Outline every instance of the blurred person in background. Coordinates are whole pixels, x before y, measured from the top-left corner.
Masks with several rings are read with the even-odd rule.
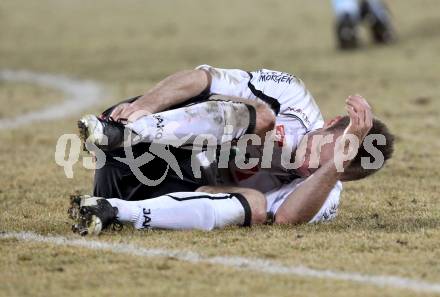
[[[337,43],[340,50],[350,50],[358,48],[360,46],[358,29],[360,24],[365,21],[370,28],[373,41],[377,44],[389,44],[395,40],[395,32],[391,22],[390,11],[382,0],[332,0],[332,3],[336,18],[336,27],[335,27]]]

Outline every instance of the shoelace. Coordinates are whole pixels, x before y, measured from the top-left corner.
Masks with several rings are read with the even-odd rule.
[[[112,122],[117,123],[122,125],[126,125],[128,123],[128,119],[124,118],[120,118],[116,120],[113,119],[113,117],[108,117],[107,119],[103,119],[101,120],[106,120],[108,122]]]
[[[114,231],[121,231],[123,228],[123,226],[121,222],[116,219],[111,223],[111,229]]]

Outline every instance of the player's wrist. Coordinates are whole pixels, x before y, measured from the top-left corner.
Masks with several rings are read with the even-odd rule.
[[[330,160],[323,165],[320,169],[322,169],[323,174],[328,177],[332,177],[336,180],[339,180],[341,177],[345,168],[347,168],[349,164],[351,161],[338,160],[337,158]]]

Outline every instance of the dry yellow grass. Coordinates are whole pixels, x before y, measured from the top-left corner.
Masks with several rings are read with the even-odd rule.
[[[7,82],[2,81],[0,84],[0,106],[4,107],[0,111],[0,119],[5,118],[10,118],[25,113],[37,110],[43,108],[48,105],[56,103],[62,98],[63,94],[58,91],[39,86],[31,85],[25,83]]]
[[[353,271],[369,274],[388,274],[440,282],[440,209],[439,200],[440,124],[439,78],[440,22],[437,15],[440,5],[437,0],[391,2],[400,38],[398,44],[388,47],[374,47],[367,44],[363,51],[343,54],[334,50],[331,13],[328,1],[183,1],[45,1],[3,0],[0,4],[0,68],[32,70],[38,72],[58,73],[102,82],[111,93],[100,105],[84,112],[96,112],[118,99],[138,94],[171,72],[205,63],[225,68],[232,67],[252,70],[264,67],[293,73],[303,78],[327,117],[343,112],[344,96],[359,92],[371,101],[376,114],[386,122],[397,136],[395,155],[385,170],[364,181],[346,184],[338,218],[330,224],[293,227],[262,226],[250,229],[233,228],[211,232],[139,232],[126,227],[121,233],[107,232],[99,240],[111,242],[127,242],[149,247],[195,251],[205,255],[234,255],[265,258],[292,265],[306,265],[314,268]],[[205,295],[354,296],[414,296],[411,291],[379,288],[351,283],[250,273],[211,265],[195,265],[168,259],[142,259],[81,249],[5,240],[0,240],[0,295],[8,296],[103,295]],[[73,179],[67,179],[54,160],[55,143],[61,134],[75,132],[76,113],[69,118],[52,122],[38,123],[11,130],[0,130],[0,231],[32,231],[42,234],[70,235],[70,226],[66,216],[67,196],[74,191],[90,192],[92,173],[76,164]],[[15,98],[30,95],[38,102],[51,103],[55,91],[26,86],[0,83],[0,93]],[[1,116],[13,115],[35,107],[31,101],[19,100],[12,108],[1,94]]]

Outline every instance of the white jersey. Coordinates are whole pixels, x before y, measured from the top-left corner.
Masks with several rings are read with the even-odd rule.
[[[276,119],[276,124],[288,126],[295,122],[304,129],[305,133],[323,127],[323,118],[319,109],[312,96],[300,79],[292,75],[287,73],[264,69],[251,72],[247,72],[239,69],[225,69],[215,68],[208,65],[202,65],[196,68],[208,71],[212,77],[210,92],[230,96],[234,96],[254,100],[258,98],[264,101],[273,109],[277,116]],[[295,131],[291,129],[285,133],[299,134],[302,131]]]
[[[267,103],[273,110],[276,115],[275,129],[277,141],[272,151],[270,166],[263,166],[263,170],[267,170],[276,175],[292,175],[291,171],[286,169],[282,164],[281,160],[282,150],[289,152],[294,152],[297,146],[305,134],[309,132],[323,127],[324,122],[320,111],[314,99],[301,80],[291,74],[265,69],[249,72],[237,69],[225,69],[215,68],[208,65],[201,65],[196,69],[203,69],[209,72],[212,77],[211,88],[209,92],[229,96],[234,96],[252,100],[260,99]],[[247,152],[251,158],[263,158],[262,146],[248,146]]]
[[[294,175],[294,171],[285,169],[281,162],[281,153],[283,148],[293,153],[305,134],[309,132],[323,127],[324,123],[322,115],[314,99],[301,80],[293,75],[287,73],[265,69],[249,72],[238,69],[221,69],[206,65],[201,65],[196,68],[208,71],[212,78],[210,92],[227,96],[233,96],[253,100],[261,99],[269,105],[275,113],[276,117],[275,127],[277,142],[274,146],[271,164],[270,168],[254,168],[250,170],[241,170],[236,167],[234,162],[230,162],[230,171],[233,176],[228,178],[236,185],[253,188],[265,193],[268,200],[268,210],[274,213],[291,192],[295,190],[303,180]],[[336,211],[337,205],[342,187],[340,182],[338,182],[317,216],[333,218]],[[250,146],[248,150],[249,157],[262,158],[262,146]],[[311,221],[318,221],[316,217]]]

